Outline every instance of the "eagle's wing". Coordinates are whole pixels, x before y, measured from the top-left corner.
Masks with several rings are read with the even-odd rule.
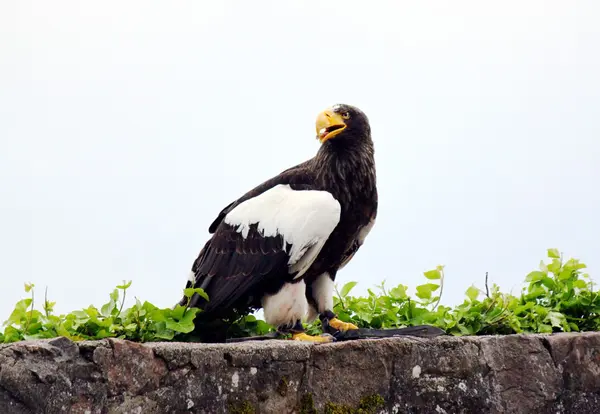
[[[213,234],[222,220],[227,214],[241,203],[249,199],[257,196],[268,190],[278,184],[295,184],[299,185],[303,184],[308,185],[312,182],[312,174],[309,173],[306,168],[310,161],[309,160],[289,168],[283,171],[278,175],[266,181],[252,189],[242,196],[225,207],[219,214],[209,227],[209,233]]]
[[[353,240],[349,246],[344,253],[341,263],[337,270],[340,270],[348,264],[352,259],[363,244],[366,238],[375,224],[377,216],[378,202],[377,193],[375,193],[375,202],[369,211],[365,211],[365,215],[370,218],[368,222],[364,225],[359,228]]]
[[[303,275],[315,259],[340,219],[341,209],[339,202],[328,192],[314,189],[310,184],[277,184],[264,191],[233,203],[221,213],[222,217],[214,222],[214,234],[201,251],[192,268],[193,278],[187,286],[202,287],[210,298],[205,306],[200,304],[201,299],[196,295],[189,306],[201,306],[207,312],[230,309],[241,299],[252,294],[275,293],[283,284]]]

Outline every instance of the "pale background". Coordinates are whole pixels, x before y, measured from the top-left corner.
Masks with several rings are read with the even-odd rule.
[[[471,283],[483,286],[485,272],[505,290],[517,293],[526,274],[537,266],[549,246],[586,261],[592,274],[600,267],[600,184],[600,3],[596,1],[413,2],[405,1],[104,1],[100,2],[0,0],[0,320],[6,319],[15,301],[24,296],[23,282],[35,282],[39,299],[46,285],[60,313],[105,302],[111,289],[124,279],[133,279],[131,294],[166,308],[178,300],[192,261],[208,236],[207,228],[221,208],[255,185],[315,153],[314,121],[319,110],[338,102],[355,104],[370,116],[376,149],[380,203],[379,221],[358,255],[339,275],[341,282],[358,280],[357,294],[386,278],[389,285],[423,283],[422,271],[446,264],[445,304],[458,303]]]

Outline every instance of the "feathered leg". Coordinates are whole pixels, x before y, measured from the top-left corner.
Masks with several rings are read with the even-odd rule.
[[[358,329],[356,325],[344,322],[338,319],[333,311],[333,278],[327,271],[317,277],[306,290],[306,296],[310,305],[309,316],[309,320],[312,320],[318,316],[323,326],[323,330],[327,332],[338,331],[344,332],[349,330]]]
[[[291,333],[293,340],[307,341],[312,342],[331,342],[334,340],[333,336],[327,334],[320,336],[313,336],[306,334],[302,321],[306,316],[308,309],[308,303],[305,295],[306,287],[304,280],[285,283],[281,289],[276,293],[272,295],[267,295],[263,298],[262,303],[266,322],[273,326],[276,326],[278,331],[282,333]]]

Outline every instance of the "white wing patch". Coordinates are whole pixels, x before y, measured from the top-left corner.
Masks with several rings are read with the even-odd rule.
[[[299,272],[295,277],[299,277],[308,269],[315,259],[331,233],[340,221],[341,207],[339,203],[329,192],[313,190],[294,190],[288,185],[277,185],[258,196],[245,201],[229,212],[224,219],[225,223],[237,227],[237,231],[246,239],[251,224],[257,224],[259,232],[265,237],[282,236],[284,243],[291,244],[289,264],[291,272]]]

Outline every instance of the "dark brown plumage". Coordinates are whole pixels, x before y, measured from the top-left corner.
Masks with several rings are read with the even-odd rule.
[[[336,320],[330,308],[331,284],[340,268],[349,261],[360,247],[375,221],[378,204],[374,151],[369,122],[365,114],[357,108],[347,105],[337,105],[319,116],[317,123],[317,137],[323,142],[315,157],[284,171],[256,187],[224,208],[210,226],[209,231],[212,235],[200,252],[192,267],[193,276],[185,287],[202,287],[210,298],[208,302],[196,295],[191,299],[190,306],[204,308],[198,320],[218,319],[264,307],[273,321],[290,320],[277,326],[279,330],[295,332],[297,339],[314,340],[319,337],[297,336],[303,330],[294,307],[301,308],[299,296],[292,285],[305,283],[304,294],[314,317],[317,313],[326,324],[335,321],[338,329],[353,328]],[[302,257],[315,260],[297,272],[291,263],[295,248],[302,245],[305,250]],[[313,218],[331,224],[333,231],[320,233],[322,226],[311,227]],[[270,221],[278,223],[277,234],[272,234]],[[324,207],[312,207],[313,201],[322,202]],[[249,202],[253,200],[262,206],[254,208]],[[316,258],[309,255],[321,247]],[[311,231],[319,236],[306,236]],[[329,218],[340,216],[336,222]],[[247,235],[242,231],[247,224]],[[183,298],[180,303],[185,304],[187,300]]]

